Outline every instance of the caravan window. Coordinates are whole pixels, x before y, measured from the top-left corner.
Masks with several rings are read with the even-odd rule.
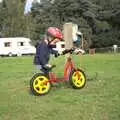
[[[11,42],[5,42],[4,45],[4,47],[11,47]]]
[[[24,42],[18,42],[17,45],[20,46],[24,46]]]

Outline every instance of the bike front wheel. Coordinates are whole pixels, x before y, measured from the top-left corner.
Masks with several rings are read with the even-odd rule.
[[[69,81],[73,88],[78,89],[83,88],[85,86],[86,82],[86,78],[85,73],[80,69],[76,69],[78,70],[73,69],[70,75],[69,80]]]

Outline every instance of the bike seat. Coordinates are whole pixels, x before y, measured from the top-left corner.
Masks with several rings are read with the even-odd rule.
[[[43,67],[49,71],[53,71],[51,70],[56,67],[56,65],[52,65],[52,67],[45,66]]]

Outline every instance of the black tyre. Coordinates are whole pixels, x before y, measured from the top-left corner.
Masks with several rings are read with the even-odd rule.
[[[49,92],[49,91],[51,87],[51,83],[49,81],[48,83],[49,77],[48,76],[42,73],[38,73],[34,75],[30,81],[30,88],[33,94],[39,96],[39,95],[43,95]]]
[[[77,70],[73,69],[70,75],[69,80],[69,81],[73,88],[78,89],[83,88],[85,86],[86,82],[86,78],[85,74],[82,70],[78,69]]]
[[[13,55],[12,52],[8,53],[9,58],[10,57],[14,56]]]

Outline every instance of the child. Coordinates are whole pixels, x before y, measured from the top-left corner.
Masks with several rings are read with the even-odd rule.
[[[50,59],[50,54],[54,54],[57,55],[58,53],[58,51],[53,50],[53,46],[57,44],[56,43],[62,40],[63,38],[62,32],[57,28],[55,27],[49,27],[47,30],[45,35],[45,39],[43,41],[37,42],[36,47],[36,53],[34,59],[34,63],[38,69],[40,69],[42,72],[47,73],[48,73],[48,69],[46,68],[51,68],[52,66],[52,65],[48,63]],[[60,52],[59,54],[61,54]]]

